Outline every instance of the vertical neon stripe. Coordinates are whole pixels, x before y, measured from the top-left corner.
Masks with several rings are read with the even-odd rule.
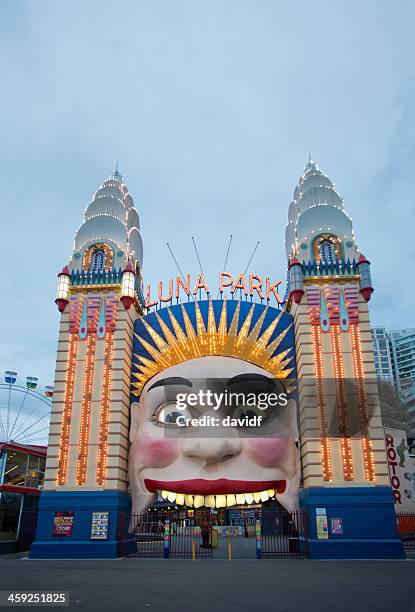
[[[74,387],[76,361],[76,357],[78,344],[78,336],[77,332],[71,332],[69,338],[69,345],[67,367],[64,396],[64,402],[59,451],[59,464],[57,476],[57,485],[64,485],[66,481],[68,459],[69,445],[70,428]]]
[[[365,479],[369,481],[374,481],[374,473],[373,458],[371,446],[371,442],[369,436],[369,421],[368,416],[367,401],[364,384],[364,370],[363,366],[361,342],[360,335],[360,331],[357,323],[352,323],[350,327],[355,377],[356,381],[359,410],[359,415],[362,439],[363,461],[364,465]]]
[[[90,427],[94,367],[96,341],[96,336],[94,332],[88,332],[87,343],[83,389],[82,405],[80,419],[80,431],[78,449],[77,478],[77,485],[85,484],[86,480],[86,475],[88,452],[88,447]]]
[[[108,435],[108,427],[111,387],[111,373],[113,350],[113,331],[111,330],[106,333],[104,356],[103,380],[100,419],[98,461],[96,479],[97,485],[105,485],[105,480],[107,457]]]
[[[330,330],[336,388],[336,400],[339,428],[340,433],[344,436],[340,438],[343,470],[343,476],[346,481],[350,481],[354,480],[350,435],[348,424],[345,390],[344,368],[342,355],[339,323],[331,325]]]
[[[323,478],[326,482],[332,480],[332,468],[330,452],[330,445],[327,419],[325,395],[324,388],[324,370],[321,347],[321,330],[319,325],[312,325],[312,331],[314,358],[317,393],[320,412],[321,440],[321,453]]]

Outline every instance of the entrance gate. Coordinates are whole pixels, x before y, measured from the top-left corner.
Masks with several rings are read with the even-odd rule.
[[[165,558],[230,558],[248,558],[299,557],[307,555],[307,527],[306,514],[301,511],[290,513],[281,508],[256,509],[256,525],[218,526],[216,516],[206,509],[201,509],[189,516],[186,508],[181,509],[152,510],[139,514],[120,514],[120,533],[128,533],[128,537],[121,542],[119,556]],[[256,526],[256,538],[254,536]]]
[[[137,557],[180,558],[187,558],[212,557],[212,543],[213,545],[212,521],[210,513],[205,513],[196,519],[187,517],[186,513],[176,510],[158,511],[150,510],[143,513],[130,515],[129,522],[129,539],[133,539],[132,551],[130,543],[128,552],[121,552],[122,556]]]
[[[307,556],[308,552],[307,517],[307,513],[300,511],[295,511],[290,513],[281,508],[261,511],[261,556],[265,558],[276,557],[296,557]]]

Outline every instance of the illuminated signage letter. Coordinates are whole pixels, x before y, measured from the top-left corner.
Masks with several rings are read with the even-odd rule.
[[[220,275],[220,293],[222,293],[225,287],[228,287],[232,285],[233,281],[233,276],[230,274],[225,272],[221,272]],[[229,282],[225,282],[224,280],[225,278],[229,278]]]
[[[151,289],[149,284],[146,289],[146,295],[145,304],[145,308],[149,308],[148,309],[158,304],[157,300],[153,301],[151,301],[150,295],[150,291]]]
[[[278,287],[281,283],[281,281],[277,281],[273,284],[271,286],[270,282],[270,278],[268,276],[266,279],[266,290],[267,300],[270,300],[271,291],[272,292],[277,301],[277,303],[282,303],[282,300],[281,300],[277,290]]]
[[[204,277],[202,273],[200,273],[197,278],[197,281],[194,289],[193,294],[196,295],[198,290],[201,289],[205,289],[206,293],[208,294],[210,293],[206,283],[204,279]]]
[[[172,300],[173,296],[173,279],[170,279],[169,284],[169,295],[168,297],[164,297],[162,296],[163,290],[162,285],[162,281],[159,282],[159,288],[158,292],[159,300],[162,302],[169,302]]]
[[[250,274],[249,279],[249,289],[250,287],[249,293],[252,298],[254,291],[256,291],[261,299],[265,299],[261,289],[262,289],[262,279],[259,275]],[[258,281],[258,283],[254,285],[254,281]]]
[[[176,277],[176,294],[175,292],[176,299],[179,299],[179,295],[180,287],[184,290],[186,295],[189,296],[191,291],[190,288],[190,274],[188,274],[186,278],[186,284],[184,281],[181,277]]]
[[[244,290],[243,291],[246,296],[247,295],[247,291],[246,287],[245,280],[243,273],[241,273],[237,278],[231,290],[231,293],[234,294],[234,292],[238,289]]]

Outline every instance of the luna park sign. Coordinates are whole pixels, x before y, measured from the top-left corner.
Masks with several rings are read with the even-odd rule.
[[[270,277],[263,278],[256,274],[249,274],[248,276],[242,273],[235,277],[231,274],[227,272],[220,272],[219,277],[219,292],[222,297],[230,292],[232,298],[236,292],[242,296],[267,300],[268,304],[272,299],[278,304],[284,303],[278,292],[278,288],[281,284],[281,279],[271,283]],[[178,276],[169,279],[168,283],[164,284],[160,279],[157,286],[157,300],[155,294],[152,295],[151,285],[147,285],[145,296],[145,308],[149,309],[162,303],[172,303],[173,299],[179,300],[192,297],[199,295],[199,300],[204,294],[207,298],[211,297],[211,293],[204,277],[203,273],[199,273],[196,280],[193,285],[191,279],[191,275],[187,274],[185,278]]]

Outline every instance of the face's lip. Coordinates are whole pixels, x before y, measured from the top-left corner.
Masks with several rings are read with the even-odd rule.
[[[154,493],[159,490],[164,490],[179,493],[194,495],[251,493],[264,491],[265,490],[274,489],[276,493],[284,493],[286,486],[286,480],[251,481],[239,480],[230,480],[222,478],[214,480],[197,479],[174,481],[164,481],[148,479],[143,480],[148,492]]]

